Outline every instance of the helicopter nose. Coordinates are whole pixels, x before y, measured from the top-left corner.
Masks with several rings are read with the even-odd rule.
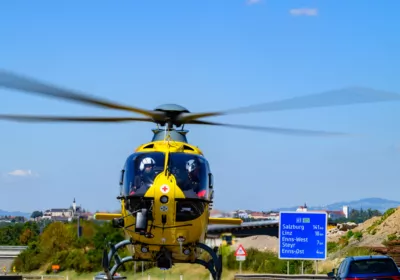
[[[160,223],[164,225],[169,224],[173,222],[172,218],[172,214],[174,210],[173,208],[174,204],[173,203],[173,199],[175,191],[175,185],[171,181],[166,178],[160,178],[158,186],[155,190],[154,197],[156,216],[157,223]]]

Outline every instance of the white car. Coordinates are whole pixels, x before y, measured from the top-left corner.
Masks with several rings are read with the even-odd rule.
[[[101,272],[97,274],[94,279],[98,280],[102,280],[107,279],[107,275],[103,272]],[[113,279],[117,280],[126,279],[128,278],[124,276],[123,276],[118,273],[115,273],[113,277]]]

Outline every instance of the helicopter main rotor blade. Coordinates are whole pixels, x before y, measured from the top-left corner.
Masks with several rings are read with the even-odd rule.
[[[0,114],[0,120],[5,120],[21,122],[102,122],[100,123],[107,122],[126,122],[133,121],[150,122],[154,121],[150,118],[146,118],[124,117],[91,117],[87,116],[83,117],[53,116],[46,116],[24,115],[18,115]]]
[[[271,127],[253,126],[233,124],[220,123],[197,120],[189,121],[189,124],[211,125],[216,126],[220,126],[234,128],[251,130],[258,131],[262,131],[272,133],[282,134],[286,134],[302,136],[351,136],[351,134],[336,132],[332,132],[312,130],[296,129],[285,128]]]
[[[236,108],[228,110],[212,112],[188,113],[182,114],[179,118],[180,121],[185,122],[205,117],[218,116],[232,114],[263,112],[302,109],[320,107],[326,107],[348,105],[354,104],[373,103],[389,101],[400,101],[400,94],[362,87],[349,87],[349,88],[327,91],[320,93],[302,96],[276,101]]]
[[[104,108],[121,110],[138,113],[150,117],[156,117],[162,114],[157,112],[115,103],[110,101],[75,92],[38,81],[31,78],[21,76],[4,70],[0,70],[0,87],[3,87],[16,90],[54,97],[91,105]]]

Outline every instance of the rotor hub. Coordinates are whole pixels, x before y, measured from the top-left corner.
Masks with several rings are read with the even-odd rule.
[[[161,114],[154,117],[153,118],[154,121],[162,126],[164,126],[167,124],[171,129],[173,125],[174,125],[179,128],[182,124],[178,119],[179,116],[184,113],[190,113],[190,111],[186,108],[180,105],[176,104],[162,104],[154,109],[154,111],[158,112],[162,113]]]

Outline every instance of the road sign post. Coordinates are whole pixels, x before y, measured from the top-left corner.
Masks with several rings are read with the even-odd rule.
[[[327,226],[328,218],[326,212],[305,212],[281,211],[279,217],[279,259],[294,260],[325,260],[327,256]]]
[[[239,261],[239,273],[242,273],[242,262],[246,260],[247,253],[244,248],[240,243],[239,245],[235,252],[236,260]]]

